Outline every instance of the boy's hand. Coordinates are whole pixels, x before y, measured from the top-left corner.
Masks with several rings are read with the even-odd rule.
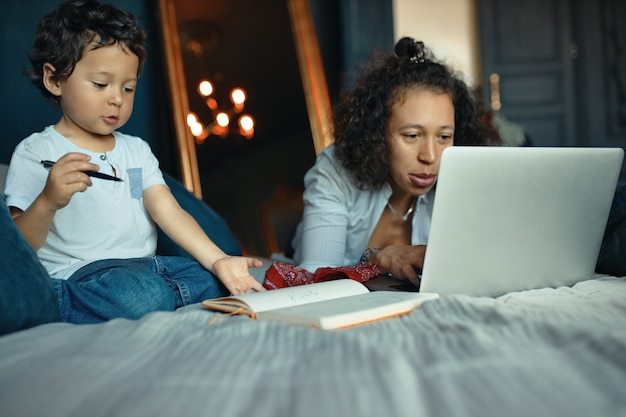
[[[66,207],[74,193],[86,190],[91,184],[90,176],[81,171],[88,170],[99,170],[98,166],[89,162],[90,156],[80,153],[68,153],[62,157],[51,167],[43,190],[25,211],[15,207],[11,207],[11,215],[16,225],[26,239],[35,250],[39,250],[46,240],[49,229],[57,210]]]
[[[59,159],[50,169],[46,183],[41,195],[55,211],[66,206],[69,202],[72,196],[77,192],[82,192],[92,185],[90,177],[82,171],[90,170],[99,171],[99,166],[89,162],[91,156],[81,153],[68,153]]]
[[[258,259],[248,257],[234,256],[227,256],[216,261],[213,265],[213,270],[218,277],[224,284],[231,294],[237,295],[254,292],[267,291],[254,277],[249,274],[248,268],[255,267],[260,267],[264,264]]]

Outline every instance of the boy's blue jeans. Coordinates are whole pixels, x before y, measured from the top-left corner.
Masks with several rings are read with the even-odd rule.
[[[54,296],[48,273],[40,262],[36,253],[17,228],[11,217],[3,196],[0,191],[0,336],[39,325],[59,320],[59,308]]]
[[[110,259],[93,262],[79,269],[68,280],[52,279],[52,284],[57,296],[63,321],[79,324],[96,323],[119,317],[135,319],[154,311],[172,311],[179,307],[208,299],[227,295],[228,291],[222,283],[196,261],[185,257],[165,256],[156,256],[147,258],[121,259]]]

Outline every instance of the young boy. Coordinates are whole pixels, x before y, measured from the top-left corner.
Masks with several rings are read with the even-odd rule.
[[[262,266],[262,261],[253,258],[228,256],[211,241],[191,215],[182,209],[166,185],[156,159],[145,141],[118,131],[131,116],[134,95],[146,56],[144,47],[145,33],[134,16],[115,7],[88,0],[71,0],[63,3],[40,21],[30,59],[32,81],[42,93],[63,111],[58,123],[28,137],[17,146],[11,160],[5,192],[14,222],[38,255],[51,277],[59,300],[62,320],[75,323],[93,323],[118,317],[137,318],[151,311],[170,310],[208,298],[264,290],[249,273],[248,268]],[[156,256],[156,223],[173,240],[196,259]],[[94,178],[93,171],[110,175],[113,179]]]

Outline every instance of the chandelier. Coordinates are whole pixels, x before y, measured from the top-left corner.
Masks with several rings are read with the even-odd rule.
[[[202,144],[210,135],[225,138],[233,134],[237,134],[249,139],[253,139],[255,122],[251,115],[243,114],[244,105],[247,97],[245,90],[239,87],[233,88],[230,93],[230,99],[232,106],[226,110],[221,109],[216,99],[212,96],[215,90],[213,83],[208,80],[203,80],[198,83],[197,91],[205,100],[206,106],[210,109],[213,119],[210,123],[204,124],[200,119],[197,114],[193,112],[189,112],[187,116],[187,124],[197,143]],[[236,124],[233,124],[233,119],[237,119]]]

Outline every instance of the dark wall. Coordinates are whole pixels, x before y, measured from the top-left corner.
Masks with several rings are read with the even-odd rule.
[[[5,0],[0,18],[0,52],[3,58],[0,68],[0,96],[5,98],[0,115],[0,124],[4,134],[0,142],[0,162],[8,163],[14,148],[21,140],[34,132],[42,130],[45,126],[56,123],[60,117],[60,109],[53,107],[30,82],[23,72],[23,68],[29,65],[27,54],[31,47],[38,22],[46,14],[56,7],[56,2],[48,0],[29,0],[27,5],[21,0]],[[126,133],[140,136],[150,143],[154,151],[161,160],[164,170],[169,171],[175,170],[176,155],[172,154],[172,147],[168,141],[171,129],[167,118],[162,116],[167,112],[167,95],[162,68],[162,57],[159,46],[160,40],[156,2],[148,0],[111,0],[110,3],[125,9],[140,17],[141,24],[148,33],[148,59],[137,90],[133,114],[129,121],[121,130]]]

